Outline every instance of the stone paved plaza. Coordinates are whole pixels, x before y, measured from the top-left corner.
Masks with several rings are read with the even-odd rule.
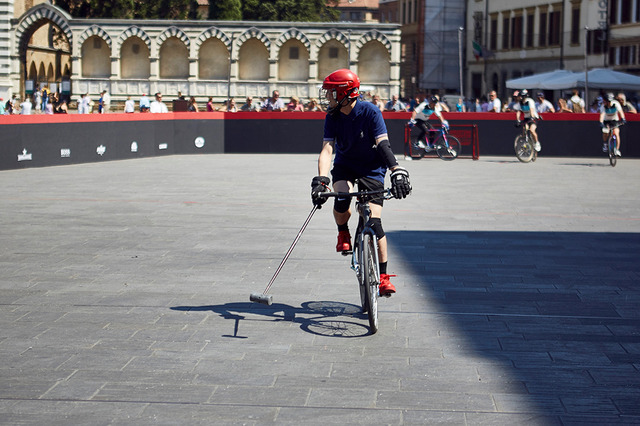
[[[541,158],[527,165],[509,157],[447,162],[436,159],[400,162],[410,171],[415,192],[407,199],[387,201],[383,222],[389,241],[389,268],[399,293],[380,302],[380,332],[370,336],[366,317],[360,313],[356,279],[345,258],[334,252],[336,232],[329,207],[317,212],[271,289],[273,306],[250,304],[249,293],[263,291],[310,211],[309,184],[316,171],[316,155],[205,155],[164,157],[0,172],[0,424],[54,425],[369,424],[531,425],[640,424],[640,161],[622,158],[614,169],[605,158]]]

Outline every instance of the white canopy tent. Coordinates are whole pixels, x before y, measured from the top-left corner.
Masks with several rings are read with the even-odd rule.
[[[595,89],[624,90],[640,90],[640,77],[633,75],[616,71],[609,69],[598,68],[590,70],[588,73],[580,72],[572,72],[564,70],[558,70],[509,80],[505,83],[507,88],[529,88],[534,89],[557,90],[577,88]]]
[[[546,87],[549,81],[554,81],[569,78],[573,78],[573,72],[566,70],[557,70],[548,72],[521,77],[509,80],[506,81],[506,87],[512,89],[554,89],[556,88]]]

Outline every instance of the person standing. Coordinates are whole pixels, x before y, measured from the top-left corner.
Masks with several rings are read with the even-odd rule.
[[[139,104],[140,112],[143,113],[149,112],[150,105],[150,101],[146,93],[143,93],[139,101]]]
[[[333,187],[336,192],[351,192],[357,180],[359,190],[382,190],[387,169],[391,170],[392,194],[397,198],[405,198],[412,190],[407,169],[399,166],[390,146],[386,126],[381,113],[372,103],[359,100],[360,81],[357,75],[348,69],[340,69],[328,75],[324,80],[319,98],[328,101],[327,114],[325,118],[323,144],[318,160],[318,175],[311,180],[311,200],[318,208],[328,200],[320,194],[329,190],[330,172],[333,179]],[[381,276],[379,290],[381,295],[388,296],[396,292],[387,272],[387,241],[382,227],[381,218],[383,199],[381,195],[373,198],[370,202],[372,217],[371,222],[378,241],[379,267]],[[351,213],[351,197],[334,199],[333,215],[338,229],[338,243],[336,247],[337,252],[351,251],[351,239],[348,223]]]
[[[134,113],[135,109],[135,101],[131,99],[131,96],[128,96],[126,102],[125,100],[124,112],[127,113]]]
[[[538,113],[543,113],[550,112],[554,113],[555,109],[551,103],[551,102],[545,99],[544,93],[538,91],[537,96],[538,101],[536,104],[536,108]]]
[[[166,105],[162,100],[162,95],[159,91],[155,95],[155,100],[150,104],[149,111],[152,113],[168,113],[168,109]]]
[[[27,96],[24,101],[20,104],[21,112],[22,115],[31,115],[32,109],[32,104],[30,100],[29,96]]]
[[[497,96],[497,92],[494,90],[495,91],[491,91],[489,95],[489,99],[488,112],[501,112],[501,110],[502,104],[500,100]]]

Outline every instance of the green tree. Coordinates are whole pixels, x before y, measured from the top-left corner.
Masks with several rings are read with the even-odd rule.
[[[292,21],[305,22],[328,21],[336,21],[339,17],[339,11],[333,7],[338,4],[338,0],[243,0],[243,20],[270,21]]]
[[[108,17],[118,19],[129,19],[133,18],[134,0],[90,0],[90,9],[91,17],[100,18]]]
[[[242,7],[241,0],[209,0],[209,19],[214,20],[242,20]]]

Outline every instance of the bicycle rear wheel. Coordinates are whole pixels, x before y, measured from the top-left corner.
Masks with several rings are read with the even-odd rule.
[[[457,138],[448,134],[445,141],[445,137],[440,138],[437,142],[436,149],[436,153],[441,159],[449,161],[453,160],[458,157],[461,151],[461,144]]]
[[[377,305],[379,289],[379,271],[377,261],[376,245],[375,242],[370,234],[363,234],[363,264],[361,265],[363,273],[365,287],[367,311],[370,327],[371,334],[375,334],[378,329],[378,318]]]
[[[524,136],[520,135],[515,138],[514,146],[515,154],[519,161],[526,163],[531,161],[535,152],[533,144],[531,143],[531,139]]]
[[[610,165],[613,167],[615,167],[617,163],[617,157],[615,153],[616,143],[616,137],[612,135],[609,139],[608,150]]]

